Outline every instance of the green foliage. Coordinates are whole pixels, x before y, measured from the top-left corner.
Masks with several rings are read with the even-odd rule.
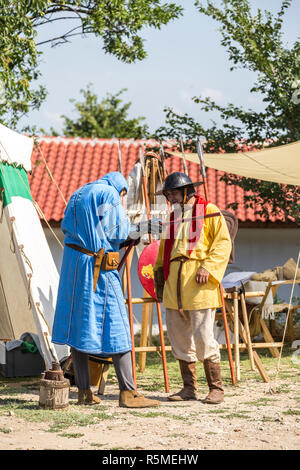
[[[141,34],[143,29],[148,27],[159,28],[182,15],[182,8],[172,3],[165,3],[161,4],[161,0],[63,0],[52,1],[48,0],[0,0],[0,122],[15,128],[21,117],[31,109],[38,109],[46,96],[46,88],[41,86],[34,90],[33,85],[40,75],[39,68],[39,61],[41,57],[41,46],[48,43],[52,46],[68,42],[75,36],[85,37],[91,33],[102,40],[104,51],[113,55],[120,60],[129,63],[143,59],[147,56]],[[51,36],[41,42],[37,42],[37,34],[44,25],[50,25],[55,23],[61,26],[61,33],[57,36]],[[75,26],[71,29],[66,29],[71,20]]]
[[[77,102],[73,99],[69,101],[74,102],[76,110],[79,114],[78,118],[74,120],[63,115],[64,123],[63,133],[67,136],[75,136],[95,138],[110,138],[114,137],[121,138],[133,138],[138,139],[147,136],[148,132],[148,126],[140,123],[146,118],[142,117],[128,119],[128,112],[131,102],[123,104],[120,95],[127,90],[123,89],[114,95],[109,94],[99,102],[97,96],[92,90],[89,84],[86,90],[80,90],[85,100],[81,102]]]
[[[268,11],[257,10],[256,14],[252,13],[250,2],[246,0],[222,0],[220,8],[208,0],[205,7],[201,1],[197,0],[195,4],[200,13],[216,20],[220,25],[221,43],[227,50],[232,65],[231,70],[239,68],[247,69],[257,74],[257,79],[249,92],[260,95],[265,106],[263,111],[259,112],[230,104],[226,106],[219,105],[209,97],[193,97],[193,102],[200,105],[202,112],[218,112],[224,124],[220,127],[214,122],[206,128],[187,114],[180,116],[169,108],[165,109],[167,125],[158,129],[154,135],[159,138],[173,137],[178,139],[181,133],[188,139],[194,139],[200,135],[206,138],[205,152],[223,151],[228,152],[236,152],[240,150],[240,142],[258,149],[263,148],[266,143],[272,147],[300,140],[300,44],[297,40],[289,49],[284,43],[282,29],[284,15],[293,0],[283,1],[279,12],[274,16]],[[238,185],[248,192],[245,198],[246,205],[262,204],[257,213],[268,218],[270,214],[280,214],[300,224],[300,211],[299,207],[300,189],[293,186],[286,186],[230,175],[223,179],[229,184]]]

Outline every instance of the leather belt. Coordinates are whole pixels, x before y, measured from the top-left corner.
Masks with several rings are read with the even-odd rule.
[[[184,316],[182,304],[181,289],[181,274],[183,263],[189,260],[190,259],[184,256],[180,256],[171,260],[170,262],[179,261],[180,263],[178,271],[177,280],[177,297],[178,309],[181,315]]]
[[[95,293],[102,265],[107,266],[107,264],[106,259],[107,259],[109,255],[113,255],[115,253],[104,253],[104,249],[102,247],[98,252],[94,252],[80,246],[73,244],[67,244],[65,245],[75,250],[95,258],[95,261],[93,275],[93,289]],[[110,265],[109,268],[110,270],[117,269],[118,267],[118,263],[113,263],[113,265]],[[117,256],[119,256],[119,253],[116,253]]]

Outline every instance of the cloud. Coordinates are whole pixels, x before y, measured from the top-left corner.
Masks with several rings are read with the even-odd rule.
[[[204,88],[202,92],[201,93],[201,97],[203,98],[208,97],[210,98],[217,103],[222,104],[228,101],[227,97],[224,95],[222,91],[218,89],[208,88]]]
[[[63,123],[63,119],[60,114],[56,112],[44,111],[43,113],[46,119],[52,122],[49,123],[53,124],[62,125]]]
[[[195,94],[189,91],[182,89],[179,93],[180,100],[186,104],[190,105],[193,104],[192,99]]]

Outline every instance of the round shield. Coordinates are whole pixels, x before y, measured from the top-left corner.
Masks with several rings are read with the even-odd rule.
[[[150,296],[157,300],[155,292],[154,276],[154,272],[153,268],[158,254],[160,240],[157,240],[145,247],[140,256],[138,263],[138,273],[140,281],[144,288]]]

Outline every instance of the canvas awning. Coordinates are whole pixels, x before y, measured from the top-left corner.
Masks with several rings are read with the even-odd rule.
[[[269,148],[258,151],[252,151],[236,153],[210,154],[204,154],[204,158],[205,166],[226,172],[246,177],[283,184],[296,185],[300,185],[300,140],[293,143],[276,147]],[[185,153],[186,160],[199,164],[199,158],[197,154],[191,153]],[[175,152],[167,152],[182,158],[182,153]]]

